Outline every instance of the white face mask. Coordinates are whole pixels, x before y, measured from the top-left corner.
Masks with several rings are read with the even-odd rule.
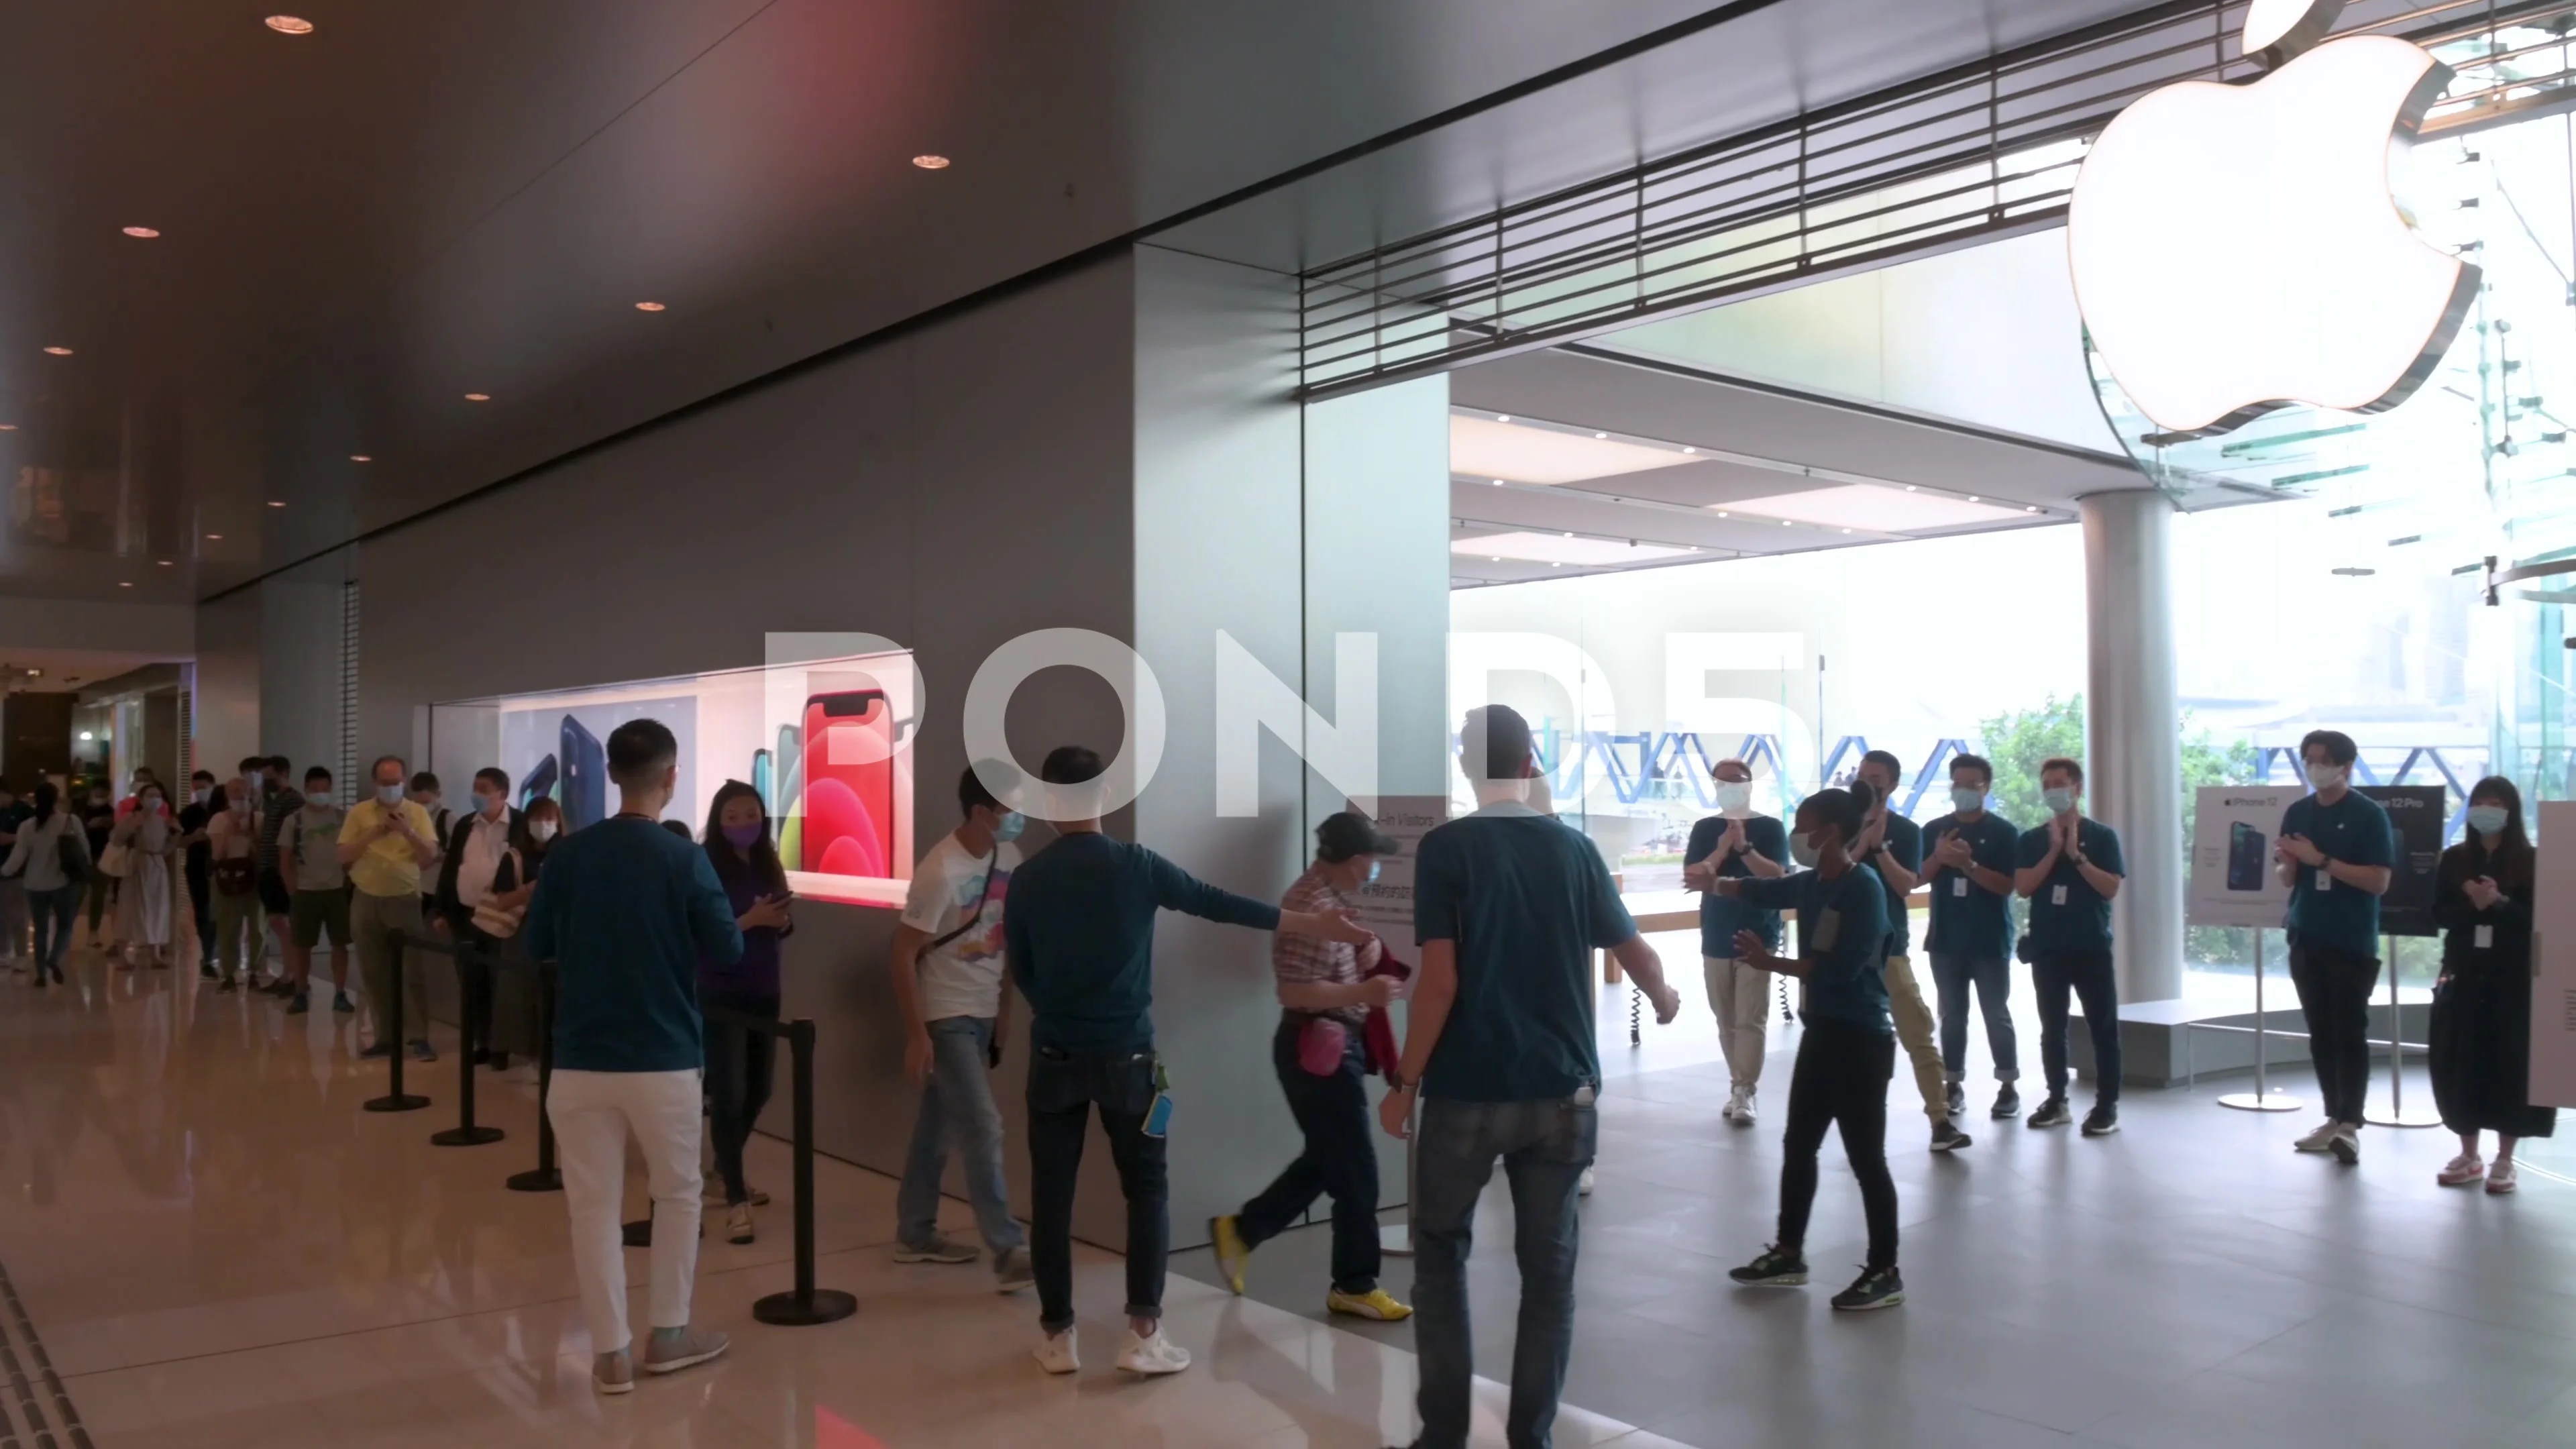
[[[1749,812],[1752,794],[1752,782],[1718,781],[1714,791],[1719,810],[1726,815],[1739,816]]]
[[[307,804],[318,809],[326,809],[333,804],[333,792],[327,788],[307,791],[305,797]]]
[[[2062,815],[2074,809],[2077,801],[2077,791],[2066,787],[2056,787],[2044,790],[2043,797],[2047,809],[2053,814]]]
[[[1820,847],[1815,843],[1812,832],[1794,832],[1789,839],[1789,848],[1793,862],[1803,868],[1813,869],[1819,864],[1821,857]]]
[[[2305,768],[2306,777],[2313,790],[2321,792],[2342,785],[2347,777],[2347,767],[2324,763],[2310,763]]]
[[[1986,791],[1981,787],[1953,786],[1951,793],[1954,809],[1963,814],[1980,813],[1985,807]]]
[[[390,808],[399,805],[404,799],[404,787],[398,785],[380,785],[376,791],[377,800],[383,806]]]
[[[558,832],[558,823],[552,820],[541,820],[529,823],[530,834],[535,841],[542,843],[550,841]]]

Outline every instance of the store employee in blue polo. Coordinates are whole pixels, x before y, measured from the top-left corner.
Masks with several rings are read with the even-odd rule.
[[[2285,813],[2275,851],[2276,870],[2291,890],[2287,921],[2292,978],[2302,1005],[2325,1112],[2324,1120],[2294,1144],[2299,1152],[2330,1153],[2347,1166],[2356,1163],[2369,1073],[2367,1009],[2379,975],[2379,900],[2391,884],[2395,854],[2392,826],[2383,806],[2349,788],[2358,746],[2344,733],[2318,729],[2302,739],[2301,759],[2312,794],[2293,803]]]

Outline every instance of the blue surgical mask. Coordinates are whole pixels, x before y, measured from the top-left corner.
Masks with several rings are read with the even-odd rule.
[[[2508,811],[2502,806],[2471,806],[2467,812],[2467,819],[2470,829],[2483,836],[2494,836],[2503,832],[2508,822]]]
[[[2046,808],[2053,814],[2063,815],[2075,808],[2078,793],[2072,788],[2058,787],[2043,790],[2043,798]]]
[[[1366,878],[1366,883],[1373,884],[1379,880],[1383,869],[1383,862],[1373,859],[1370,863]]]
[[[1020,837],[1026,826],[1026,817],[1018,811],[1008,811],[1002,815],[993,828],[993,834],[997,843],[1009,843]]]
[[[1980,813],[1985,807],[1986,791],[1981,788],[1961,786],[1954,786],[1951,791],[1951,797],[1955,811],[1963,813]]]
[[[306,804],[316,808],[329,808],[333,802],[333,792],[327,789],[305,791]]]
[[[382,806],[389,808],[399,805],[404,797],[404,787],[398,784],[392,785],[380,785],[376,791],[376,798]]]

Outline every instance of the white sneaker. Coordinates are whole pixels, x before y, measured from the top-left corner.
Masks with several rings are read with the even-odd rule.
[[[2518,1185],[2517,1164],[2510,1160],[2500,1161],[2488,1174],[2485,1189],[2489,1195],[2505,1195],[2513,1193]]]
[[[1595,1169],[1587,1167],[1581,1172],[1578,1183],[1578,1195],[1583,1198],[1592,1195],[1595,1184]]]
[[[1150,1377],[1176,1374],[1188,1368],[1192,1360],[1188,1352],[1172,1342],[1158,1329],[1151,1338],[1140,1338],[1130,1328],[1117,1361],[1118,1371],[1138,1377]]]
[[[1740,1127],[1752,1127],[1757,1120],[1756,1101],[1757,1090],[1753,1088],[1743,1088],[1736,1108],[1735,1123]]]
[[[2459,1186],[2473,1184],[2486,1176],[2486,1167],[2482,1158],[2473,1153],[2464,1153],[2453,1158],[2437,1175],[2437,1183],[2442,1186]]]
[[[2359,1161],[2358,1129],[2350,1124],[2340,1124],[2328,1144],[2328,1150],[2340,1164],[2348,1166],[2355,1165]]]
[[[2294,1150],[2306,1153],[2327,1153],[2340,1127],[2336,1122],[2328,1119],[2294,1142]]]
[[[1044,1371],[1051,1375],[1067,1375],[1077,1372],[1080,1367],[1076,1330],[1070,1327],[1061,1332],[1049,1336],[1034,1351],[1033,1356]]]

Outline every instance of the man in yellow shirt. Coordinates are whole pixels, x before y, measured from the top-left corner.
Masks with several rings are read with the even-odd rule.
[[[396,1023],[387,1014],[393,1001],[392,968],[397,933],[419,936],[423,930],[420,910],[422,871],[439,855],[434,823],[421,806],[405,798],[407,763],[398,756],[379,757],[371,771],[375,794],[349,808],[338,838],[337,853],[353,888],[349,918],[369,1007],[375,1019],[375,1041],[360,1055],[388,1058],[395,1049]],[[412,1056],[424,1063],[437,1060],[427,1034],[424,960],[406,961],[398,1027],[411,1033]]]

